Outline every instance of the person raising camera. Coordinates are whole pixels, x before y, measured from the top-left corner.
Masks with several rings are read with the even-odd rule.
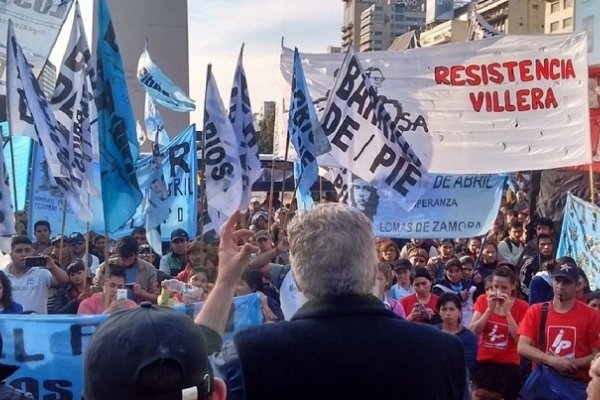
[[[68,283],[69,279],[67,274],[64,270],[57,266],[53,259],[49,256],[45,255],[33,257],[34,253],[32,242],[28,237],[21,235],[17,235],[12,237],[11,246],[11,258],[12,262],[8,264],[4,270],[10,281],[13,292],[13,300],[23,306],[24,312],[29,312],[41,314],[47,314],[48,289],[51,287],[60,287]]]

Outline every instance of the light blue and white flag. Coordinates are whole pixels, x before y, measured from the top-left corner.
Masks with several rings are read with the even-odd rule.
[[[578,266],[584,269],[590,283],[590,288],[593,290],[600,288],[600,208],[568,192],[563,215],[563,221],[559,245],[557,251],[557,257],[570,256],[576,261]]]
[[[107,0],[98,0],[98,37],[97,46],[98,78],[96,84],[96,101],[98,109],[100,156],[104,217],[107,230],[112,233],[116,231],[133,216],[143,197],[140,191],[135,171],[135,164],[139,155],[139,146],[137,140],[135,123],[127,90],[127,84],[124,70],[108,8]]]
[[[6,169],[6,165],[3,156],[4,152],[0,150],[0,250],[6,254],[11,252],[11,238],[15,233],[15,221],[13,209],[11,203],[11,192],[9,184],[9,177]],[[3,137],[0,137],[1,143],[6,143]]]
[[[229,113],[229,117],[237,138],[239,146],[239,152],[242,171],[242,180],[243,188],[242,197],[239,209],[246,210],[250,203],[252,195],[252,187],[261,175],[262,171],[259,157],[258,142],[258,136],[255,130],[246,77],[242,62],[243,54],[243,44],[239,56],[232,87]]]
[[[75,176],[82,181],[82,189],[79,194],[80,202],[87,205],[89,201],[89,193],[99,193],[99,188],[93,183],[92,170],[92,161],[99,159],[96,105],[94,99],[92,83],[95,77],[90,50],[85,32],[78,1],[77,1],[71,34],[57,79],[54,92],[50,103],[62,131],[67,133],[67,138],[72,169]]]
[[[197,171],[197,160],[194,139],[196,134],[195,126],[191,125],[174,138],[167,147],[161,148],[162,160],[162,172],[167,186],[169,199],[165,208],[168,213],[160,222],[161,241],[170,241],[170,232],[177,228],[184,228],[191,236],[195,236],[197,220],[197,204],[198,192],[196,183]],[[43,152],[37,150],[33,156],[28,213],[28,233],[33,236],[33,223],[38,220],[48,220],[53,227],[61,226],[62,220],[64,198],[58,187],[49,177],[45,159]],[[146,193],[153,182],[152,167],[157,159],[150,155],[137,161],[135,168],[141,190]],[[129,234],[134,227],[144,226],[146,219],[143,209],[144,204],[140,204],[131,218],[110,236],[116,239]],[[91,207],[94,218],[89,228],[93,231],[104,234],[105,227],[101,194],[97,196],[91,195]],[[86,232],[86,224],[74,214],[70,207],[67,207],[65,222],[65,232]],[[92,166],[95,182],[100,182],[100,165],[95,161]]]
[[[314,203],[311,194],[311,188],[318,178],[319,172],[317,157],[331,150],[331,146],[324,133],[315,111],[306,83],[300,57],[296,47],[294,54],[294,70],[292,80],[292,89],[288,122],[288,133],[297,155],[297,160],[294,164],[294,173],[297,189],[296,195],[299,212],[304,212],[312,208]]]
[[[155,139],[153,143],[152,161],[148,165],[150,181],[145,191],[145,196],[143,210],[145,217],[145,225],[148,242],[157,254],[162,254],[162,246],[160,234],[158,230],[161,223],[169,216],[171,204],[175,197],[170,195],[167,182],[164,175],[163,160],[167,153],[161,150],[161,146],[159,142],[160,130],[155,130]],[[187,145],[190,149],[195,149],[195,132],[189,129],[183,137],[178,137],[183,145]],[[176,168],[180,179],[185,169],[180,166],[174,166],[174,171]],[[171,179],[179,179],[176,177],[171,177]]]
[[[55,116],[29,66],[21,48],[17,42],[11,23],[9,23],[8,36],[7,42],[9,46],[7,57],[7,98],[9,105],[9,124],[11,132],[13,132],[13,125],[20,126],[19,116],[29,111],[31,118],[31,122],[35,129],[36,139],[42,147],[47,158],[49,174],[56,183],[79,218],[89,222],[93,217],[87,203],[82,202],[81,192],[86,190],[82,178],[77,175],[72,165],[72,152],[69,146],[68,133],[61,130]]]
[[[194,100],[190,99],[181,88],[180,88],[152,61],[146,48],[139,58],[137,69],[137,77],[138,81],[155,102],[173,111],[183,112],[187,112],[195,110]]]
[[[221,214],[221,222],[240,208],[243,188],[242,181],[242,171],[240,161],[238,140],[227,114],[220,96],[217,85],[209,66],[205,102],[203,141],[205,148],[205,159],[201,161],[205,164],[206,193],[207,205]]]
[[[147,139],[153,143],[157,143],[161,146],[166,146],[169,142],[169,136],[164,126],[164,122],[150,95],[146,91],[145,98],[144,118],[145,122]]]

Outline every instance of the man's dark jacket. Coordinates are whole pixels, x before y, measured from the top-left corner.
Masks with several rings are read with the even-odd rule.
[[[381,301],[370,295],[342,295],[311,300],[299,309],[291,321],[259,326],[237,333],[233,339],[238,353],[233,357],[225,356],[230,360],[235,359],[236,367],[228,369],[239,373],[229,398],[244,398],[248,400],[293,399],[387,399],[444,400],[463,399],[466,379],[466,371],[462,344],[458,338],[428,325],[404,321],[386,309]]]

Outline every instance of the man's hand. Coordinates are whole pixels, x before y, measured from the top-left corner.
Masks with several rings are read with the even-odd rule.
[[[224,224],[221,229],[219,249],[218,252],[219,257],[218,274],[217,281],[226,285],[235,285],[241,277],[242,272],[244,268],[249,265],[251,254],[258,251],[258,247],[252,245],[245,240],[255,233],[247,229],[235,229],[241,220],[241,213],[237,210]]]
[[[571,374],[575,374],[577,370],[576,366],[570,361],[564,358],[557,356],[551,355],[548,357],[547,364],[558,371],[562,373]]]

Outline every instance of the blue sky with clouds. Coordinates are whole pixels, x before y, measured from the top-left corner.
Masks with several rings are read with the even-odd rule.
[[[343,19],[343,0],[189,0],[188,5],[188,13],[190,64],[190,91],[197,104],[203,104],[207,64],[211,63],[221,94],[227,107],[234,70],[241,44],[245,42],[244,55],[244,65],[247,76],[253,111],[258,112],[262,106],[263,101],[276,100],[278,93],[277,80],[280,76],[279,69],[279,56],[282,35],[287,47],[298,47],[301,52],[325,53],[328,45],[339,46],[341,39],[341,27]],[[192,121],[202,121],[201,108],[192,117]]]

